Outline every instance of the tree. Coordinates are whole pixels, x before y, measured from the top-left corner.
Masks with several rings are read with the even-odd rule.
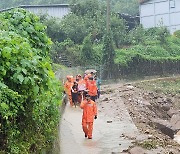
[[[83,17],[75,15],[76,14],[70,14],[63,20],[62,20],[60,28],[65,34],[67,39],[68,38],[69,38],[73,41],[78,44],[80,44],[84,41],[83,40],[87,34],[87,28],[85,26],[85,19]]]
[[[103,56],[102,61],[104,69],[103,76],[103,78],[108,79],[112,78],[113,73],[113,69],[115,65],[114,60],[115,55],[115,51],[113,45],[113,41],[111,32],[107,33],[106,33],[104,37],[103,48]]]
[[[120,48],[124,43],[126,40],[127,33],[126,29],[127,31],[126,25],[124,20],[119,18],[117,15],[112,15],[111,20],[111,29],[113,37],[113,41],[114,41],[117,48]]]
[[[82,53],[82,60],[86,65],[87,63],[90,64],[94,61],[93,58],[93,45],[91,39],[91,34],[87,35],[89,36],[86,36],[83,42]]]

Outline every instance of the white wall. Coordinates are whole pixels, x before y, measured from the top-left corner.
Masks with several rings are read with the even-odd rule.
[[[63,6],[57,7],[57,6],[55,7],[51,6],[53,7],[49,7],[43,6],[45,7],[25,7],[25,9],[29,11],[38,15],[39,14],[48,14],[48,15],[53,17],[62,18],[69,13],[70,13],[70,8],[68,7],[61,7]]]
[[[151,0],[147,2],[142,4],[140,7],[140,21],[142,25],[146,28],[157,27],[162,26],[166,26],[170,31],[172,33],[177,30],[180,30],[180,0],[173,0],[175,1],[175,6],[173,9],[172,4],[174,4],[171,0]]]

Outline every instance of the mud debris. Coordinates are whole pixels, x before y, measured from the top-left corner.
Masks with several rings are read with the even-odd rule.
[[[121,153],[130,153],[139,148],[145,153],[150,154],[158,154],[168,153],[179,154],[180,145],[180,132],[178,132],[180,129],[180,105],[178,108],[178,104],[180,104],[180,94],[165,93],[167,94],[162,93],[161,89],[157,90],[148,90],[140,85],[136,83],[130,83],[128,84],[121,84],[111,85],[112,91],[108,87],[108,91],[104,90],[102,97],[107,98],[107,101],[109,101],[109,113],[108,114],[114,117],[113,121],[118,119],[118,113],[121,112],[121,106],[118,106],[118,102],[119,98],[124,102],[129,113],[140,132],[139,136],[144,135],[143,139],[138,138],[138,136],[132,137],[122,133],[122,137],[132,139],[135,146],[134,149],[130,148],[126,152],[126,150]],[[147,147],[151,147],[151,149],[147,149]],[[119,90],[113,90],[117,88]],[[170,144],[172,146],[166,146]],[[108,93],[111,91],[113,93]],[[106,105],[107,109],[108,111],[108,107]],[[140,152],[136,153],[140,154]]]

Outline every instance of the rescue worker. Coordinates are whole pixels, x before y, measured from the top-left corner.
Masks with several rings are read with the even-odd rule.
[[[73,77],[71,76],[67,76],[67,80],[64,85],[64,89],[66,93],[66,95],[67,95],[71,106],[73,106],[72,98],[71,91],[73,84]]]
[[[78,101],[78,84],[79,83],[75,82],[74,83],[71,90],[72,100],[72,101],[75,106],[75,108]]]
[[[82,100],[85,95],[84,96],[86,89],[86,82],[85,81],[79,73],[78,78],[79,82],[78,83],[78,101],[80,104]]]
[[[84,134],[85,132],[85,137],[88,137],[88,139],[92,139],[93,123],[95,118],[96,120],[97,118],[97,107],[95,102],[90,99],[90,95],[87,94],[84,101],[82,101],[80,106],[81,108],[82,110],[83,108],[82,123],[82,127]]]
[[[97,93],[98,89],[96,85],[96,81],[92,79],[94,78],[90,77],[89,79],[88,86],[88,93],[93,101],[95,101],[97,98]]]
[[[88,89],[89,83],[89,78],[94,78],[91,74],[87,74],[87,76],[86,74],[84,78],[86,85],[86,89]]]
[[[97,98],[101,97],[100,96],[100,89],[101,81],[95,74],[94,79],[96,81],[97,89],[98,89],[97,92]]]

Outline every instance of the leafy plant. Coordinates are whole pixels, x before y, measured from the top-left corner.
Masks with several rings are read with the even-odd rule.
[[[40,49],[36,51],[39,53],[37,54],[44,56],[48,56],[48,53],[50,48],[49,44],[50,46],[52,43],[50,39],[47,36],[45,32],[46,31],[46,27],[41,23],[40,22],[40,18],[23,9],[14,9],[7,12],[2,13],[0,16],[0,20],[3,20],[5,24],[5,30],[9,31],[13,31],[18,34],[19,34],[23,37],[27,38],[29,42],[33,48]],[[4,24],[2,28],[4,29]]]
[[[114,64],[115,50],[114,49],[112,36],[110,32],[109,33],[107,32],[104,37],[103,50],[103,56],[102,61],[104,65],[104,78],[112,78],[113,73],[113,69],[111,68],[114,68],[115,65]]]
[[[51,61],[47,54],[50,47],[48,41],[49,39],[44,32],[45,28],[39,21],[37,17],[24,10],[14,10],[0,14],[1,23],[0,26],[0,137],[1,135],[0,144],[0,151],[4,151],[7,153],[33,153],[31,152],[40,153],[44,149],[49,148],[52,146],[56,133],[59,117],[59,107],[61,98],[62,86],[56,79],[51,67]],[[27,26],[30,28],[27,34],[23,34],[23,31],[26,31]],[[29,21],[24,25],[20,23],[26,20]],[[40,42],[35,42],[36,38]],[[42,35],[45,40],[43,40]]]

